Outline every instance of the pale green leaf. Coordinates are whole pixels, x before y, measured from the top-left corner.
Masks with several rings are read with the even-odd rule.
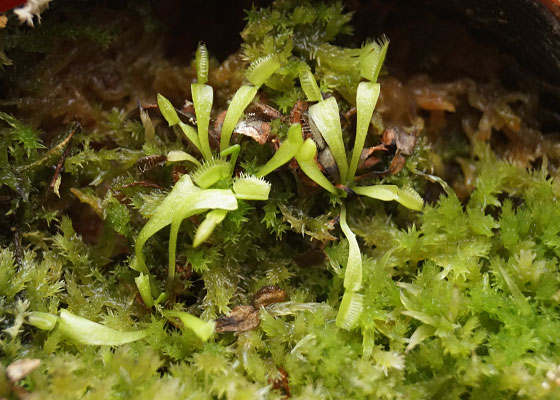
[[[355,326],[359,319],[363,309],[363,297],[362,295],[352,291],[346,290],[343,296],[338,312],[336,319],[336,325],[340,328],[348,330],[352,329]]]
[[[216,209],[216,210],[209,211],[204,220],[197,229],[193,242],[193,247],[197,247],[208,239],[218,224],[221,223],[227,214],[227,210]]]
[[[176,317],[182,322],[185,327],[193,331],[195,335],[205,342],[212,336],[215,330],[215,321],[205,321],[193,315],[182,311],[166,310],[161,312],[165,317],[170,318]]]
[[[301,87],[306,95],[308,101],[313,102],[317,102],[322,100],[322,95],[313,74],[306,64],[304,68],[300,68],[299,76]]]
[[[256,60],[251,63],[248,69],[246,74],[247,78],[254,86],[258,88],[280,67],[280,63],[277,56],[271,54]]]
[[[220,150],[223,151],[228,149],[232,133],[245,109],[253,99],[258,91],[257,87],[245,85],[239,88],[230,102],[227,113],[222,126],[220,141]]]
[[[198,132],[198,137],[200,145],[200,150],[206,160],[210,160],[212,158],[212,154],[209,143],[208,129],[213,100],[213,89],[211,86],[200,83],[195,83],[191,85],[191,90],[197,122]]]
[[[136,341],[145,337],[149,331],[145,330],[131,331],[126,332],[120,331],[110,328],[73,314],[63,308],[60,312],[58,327],[59,332],[65,337],[76,343],[88,345],[101,345],[116,346]]]
[[[384,61],[387,51],[389,43],[389,40],[384,36],[376,42],[369,43],[363,48],[360,60],[360,71],[362,77],[372,82],[376,82]]]
[[[380,84],[369,82],[361,82],[358,86],[356,97],[357,121],[356,134],[354,146],[348,176],[348,183],[352,184],[364,145],[370,123],[372,118],[373,112],[380,94]]]
[[[309,114],[319,130],[333,155],[339,171],[341,182],[346,182],[348,174],[348,164],[343,139],[338,106],[335,97],[332,97],[313,105],[309,109]]]
[[[235,194],[238,199],[249,200],[268,200],[271,187],[270,183],[261,178],[250,176],[243,175],[235,179],[233,185],[233,190]]]
[[[200,42],[197,49],[195,59],[197,78],[197,82],[200,84],[204,84],[208,81],[209,61],[208,52],[206,46],[203,42]]]

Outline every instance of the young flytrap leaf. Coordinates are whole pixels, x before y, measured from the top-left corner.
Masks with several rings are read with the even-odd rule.
[[[373,112],[380,94],[380,84],[369,82],[361,82],[358,86],[356,97],[357,121],[355,142],[348,174],[348,183],[352,185],[364,145],[370,123],[372,118]]]
[[[154,304],[150,279],[149,275],[141,273],[134,280],[144,304],[148,307],[152,307]]]
[[[280,146],[273,156],[256,174],[257,177],[264,177],[276,169],[289,162],[296,154],[303,143],[301,124],[292,124],[288,131],[287,138]]]
[[[206,160],[210,160],[212,158],[212,154],[209,143],[208,130],[213,100],[213,89],[211,86],[200,83],[195,83],[191,85],[191,91],[197,120],[198,134],[198,138],[200,145],[200,150],[203,156]]]
[[[212,159],[202,164],[192,175],[192,179],[200,188],[205,189],[210,187],[219,181],[230,177],[232,168],[230,163],[223,159],[219,158],[217,159]]]
[[[208,80],[209,65],[209,61],[208,52],[206,46],[203,42],[200,42],[197,49],[195,57],[195,61],[197,76],[197,82],[200,84],[205,84]]]
[[[205,321],[186,312],[170,310],[165,310],[161,313],[167,318],[178,318],[183,324],[187,328],[193,331],[195,335],[205,342],[212,336],[215,330],[215,325],[216,325],[214,321]]]
[[[258,90],[267,79],[281,66],[277,56],[273,55],[268,55],[252,62],[246,74],[248,80],[254,86],[246,85],[241,86],[235,94],[230,103],[222,127],[220,142],[220,151],[228,149],[232,133],[240,118],[243,112],[255,96]]]
[[[371,186],[353,187],[352,189],[355,193],[383,201],[396,201],[408,208],[417,211],[421,210],[423,206],[423,200],[419,194],[410,188],[402,189],[394,185],[375,185]]]
[[[271,187],[270,183],[261,178],[253,176],[243,175],[234,179],[233,187],[233,191],[238,199],[249,200],[268,200]]]
[[[28,322],[39,329],[49,331],[55,328],[58,321],[58,317],[52,314],[43,312],[31,312],[28,316]]]
[[[209,211],[204,220],[199,226],[196,232],[193,242],[193,247],[197,247],[209,238],[212,233],[217,225],[222,222],[227,214],[227,210],[216,209],[216,210]]]
[[[340,328],[347,330],[351,329],[355,326],[359,319],[363,309],[363,297],[361,294],[347,290],[346,290],[343,296],[338,312],[336,319],[336,325]]]
[[[176,111],[170,101],[159,93],[157,96],[157,101],[159,109],[162,115],[168,123],[170,127],[177,125],[180,121]]]
[[[144,338],[148,332],[147,330],[130,331],[126,332],[115,330],[81,317],[77,316],[66,310],[62,309],[60,313],[58,328],[62,335],[76,343],[90,345],[103,345],[116,346],[132,342]]]
[[[299,149],[296,155],[296,159],[302,171],[311,179],[319,185],[331,193],[336,194],[337,190],[324,175],[319,168],[315,159],[317,148],[315,142],[310,138],[308,138]]]
[[[344,286],[346,290],[355,292],[361,290],[362,276],[362,260],[359,246],[355,234],[352,232],[347,223],[347,218],[346,207],[342,204],[340,215],[340,226],[349,243],[349,251],[344,280]]]
[[[387,52],[389,41],[387,37],[384,36],[376,42],[369,43],[362,49],[362,53],[360,57],[360,72],[362,77],[372,82],[376,82],[377,80]]]
[[[266,80],[280,67],[280,63],[277,56],[270,54],[266,56],[256,60],[251,63],[248,69],[246,74],[247,78],[254,86],[258,88],[263,85]]]
[[[309,114],[319,130],[333,155],[339,171],[341,182],[346,182],[348,174],[348,163],[344,146],[338,106],[336,99],[332,97],[313,105],[309,109]]]
[[[304,66],[300,68],[299,73],[299,77],[301,86],[309,102],[317,102],[322,100],[321,92],[314,77],[312,72],[307,64],[303,64]]]
[[[78,316],[62,308],[59,317],[53,314],[33,312],[28,319],[28,323],[42,330],[51,330],[56,327],[62,336],[77,344],[117,346],[139,340],[145,337],[148,332],[147,330],[127,331],[119,331]]]

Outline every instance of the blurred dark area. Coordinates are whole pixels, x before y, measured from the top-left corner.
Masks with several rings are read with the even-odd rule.
[[[358,46],[367,39],[386,34],[391,41],[387,64],[390,73],[402,80],[417,73],[426,73],[436,82],[468,77],[480,82],[499,81],[509,89],[523,91],[538,91],[543,109],[541,123],[544,131],[560,131],[560,47],[560,7],[557,0],[349,0],[345,2],[348,9],[354,11],[353,23],[355,34],[339,44]],[[43,20],[54,19],[58,22],[69,20],[98,20],[99,24],[114,23],[125,31],[123,42],[105,51],[104,57],[114,60],[124,58],[123,65],[134,66],[132,75],[140,77],[134,83],[139,83],[142,69],[157,82],[149,88],[139,89],[133,94],[142,99],[150,98],[156,88],[176,101],[184,97],[187,89],[176,90],[177,85],[183,87],[190,78],[185,72],[179,78],[169,79],[168,89],[162,84],[165,71],[190,64],[198,42],[204,41],[218,62],[222,62],[230,55],[238,51],[241,43],[240,34],[246,22],[246,10],[269,5],[272,1],[244,0],[226,2],[215,0],[152,0],[144,2],[133,2],[122,0],[54,0]],[[19,84],[13,77],[25,75],[26,69],[15,56],[15,67],[9,67],[0,72],[0,93],[8,97]],[[94,82],[91,86],[113,85],[132,68],[113,67],[108,60],[103,66],[107,71],[92,71],[90,75],[103,74],[102,83]],[[60,69],[59,73],[80,63],[100,56],[98,50],[89,49]],[[157,27],[150,37],[141,34],[134,28],[146,23],[138,19],[152,20]],[[55,55],[58,62],[74,50],[69,46],[60,46]],[[123,48],[138,46],[137,54],[127,58],[119,53]],[[138,63],[138,53],[156,47],[154,54],[145,56],[146,60]],[[163,60],[165,65],[156,71],[150,71],[150,57],[157,63]],[[42,55],[27,58],[26,63],[35,64],[41,60]],[[138,15],[138,9],[144,10],[145,15]],[[84,72],[88,67],[74,67]]]
[[[444,81],[454,79],[461,75],[470,77],[478,81],[498,80],[512,90],[538,90],[543,108],[543,129],[559,131],[560,127],[560,61],[560,2],[556,0],[421,0],[350,0],[346,5],[355,11],[353,22],[359,37],[375,37],[385,33],[391,40],[392,45],[388,61],[392,74],[407,75],[418,73],[428,73],[432,78]]]

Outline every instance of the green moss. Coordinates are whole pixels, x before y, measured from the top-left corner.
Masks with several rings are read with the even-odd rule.
[[[291,135],[295,147],[279,162],[268,163],[276,152],[243,139],[220,158],[218,178],[196,185],[187,178],[197,172],[188,158],[165,162],[169,150],[187,151],[163,120],[153,124],[154,136],[143,135],[146,127],[117,109],[103,111],[97,128],[76,132],[61,175],[60,201],[49,187],[52,169],[64,152],[64,134],[45,145],[39,130],[9,114],[0,113],[0,178],[3,213],[0,258],[0,396],[15,398],[17,394],[4,378],[7,365],[21,358],[39,358],[42,364],[18,384],[34,398],[197,399],[281,399],[290,394],[293,399],[356,398],[503,398],[558,399],[560,309],[560,187],[545,168],[528,170],[496,157],[489,145],[473,142],[474,192],[463,202],[451,191],[426,204],[419,212],[336,188],[334,194],[310,185],[298,172],[283,165],[296,155],[303,141],[283,119],[272,121],[272,132],[289,148]],[[275,53],[273,76],[252,76],[285,112],[306,95],[297,82],[302,61],[310,64],[323,92],[327,85],[345,110],[353,104],[360,79],[360,50],[335,47],[333,39],[350,32],[342,6],[281,1],[266,9],[249,11],[243,49],[250,61]],[[285,289],[289,299],[258,310],[260,326],[247,332],[213,334],[213,320],[239,306],[252,304],[254,293],[268,284]],[[402,171],[382,183],[413,188],[428,197],[424,176],[416,172],[430,169],[430,146],[422,138]],[[92,345],[83,326],[136,341],[112,348],[116,341]],[[362,308],[342,330],[336,322],[343,295]],[[202,204],[195,214],[185,203],[215,194],[227,197],[230,206]],[[343,138],[338,155],[350,158],[353,127],[341,127]],[[361,285],[345,278],[346,269],[360,264]],[[263,170],[269,183],[239,177],[239,171],[258,176]],[[77,325],[60,323],[70,312],[80,318]],[[205,218],[204,241],[194,239]],[[132,255],[135,250],[146,258],[142,268]],[[190,189],[177,195],[186,180]],[[49,314],[54,323],[37,320]],[[71,211],[80,204],[84,216]],[[175,185],[178,171],[186,173]],[[379,178],[365,181],[377,186]]]

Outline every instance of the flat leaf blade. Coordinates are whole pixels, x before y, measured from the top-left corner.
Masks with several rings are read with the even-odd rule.
[[[309,109],[309,115],[312,117],[313,121],[321,133],[325,141],[328,145],[332,153],[339,170],[341,182],[346,182],[348,174],[348,164],[343,139],[338,105],[334,97],[332,97],[313,105]]]

